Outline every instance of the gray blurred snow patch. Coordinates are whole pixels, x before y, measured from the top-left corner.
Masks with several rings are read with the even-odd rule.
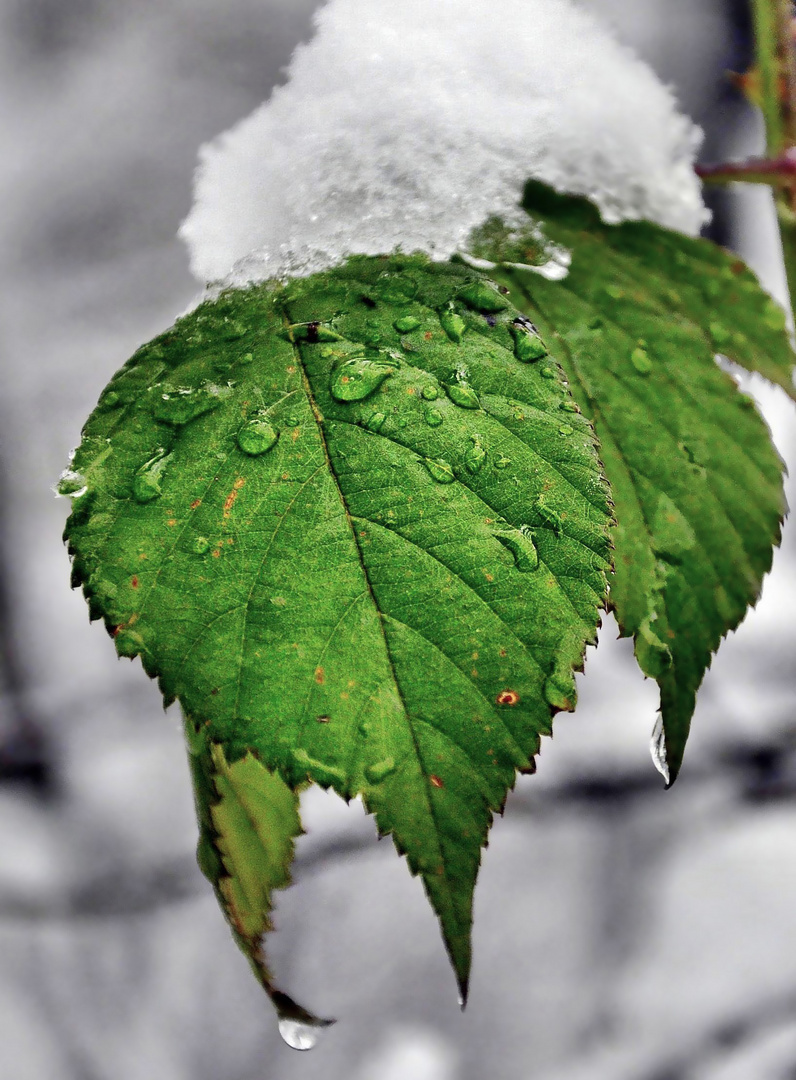
[[[692,167],[702,134],[677,108],[673,94],[645,64],[570,0],[439,0],[433,6],[410,0],[374,5],[371,0],[332,0],[316,15],[317,35],[294,52],[287,85],[276,88],[264,106],[202,150],[193,208],[182,228],[197,278],[207,282],[230,278],[232,284],[311,272],[336,263],[348,253],[379,254],[399,247],[446,258],[464,246],[470,231],[494,214],[512,216],[529,176],[594,199],[607,221],[646,218],[688,233],[696,233],[707,217]]]

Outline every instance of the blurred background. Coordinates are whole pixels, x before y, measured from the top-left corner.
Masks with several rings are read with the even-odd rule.
[[[475,961],[470,1008],[461,1015],[436,924],[419,886],[357,807],[316,791],[307,796],[293,888],[280,895],[271,950],[280,984],[313,1009],[340,1018],[315,1051],[301,1056],[281,1044],[269,1005],[239,955],[194,858],[196,831],[179,719],[135,664],[116,660],[112,645],[68,584],[69,567],[60,536],[68,508],[51,490],[104,384],[135,348],[171,323],[197,293],[175,230],[189,209],[197,147],[267,98],[297,42],[312,34],[313,0],[0,0],[0,234],[2,391],[0,395],[0,1073],[16,1080],[514,1080],[796,1080],[796,531],[791,523],[758,607],[724,645],[703,687],[686,764],[676,787],[666,794],[647,751],[658,699],[608,619],[589,659],[577,715],[559,717],[555,741],[544,746],[538,776],[522,779],[491,835],[476,896]],[[705,161],[761,150],[761,124],[724,77],[749,62],[748,10],[740,0],[589,0],[659,72],[706,131]],[[713,197],[712,237],[741,251],[775,295],[784,297],[775,224],[767,192],[738,190]],[[784,458],[796,465],[793,413],[781,395],[750,378]]]

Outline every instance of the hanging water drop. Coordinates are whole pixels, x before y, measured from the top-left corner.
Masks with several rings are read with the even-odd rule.
[[[467,470],[472,474],[477,474],[483,466],[486,460],[488,452],[481,442],[479,435],[471,436],[472,444],[467,450],[464,456],[464,463]]]
[[[562,411],[578,414],[580,411],[578,406],[573,400],[567,399],[560,403],[559,408]]]
[[[238,432],[236,438],[238,448],[249,456],[258,456],[266,453],[272,449],[276,443],[279,435],[278,431],[265,418],[256,418],[246,423]]]
[[[447,461],[440,459],[436,459],[422,458],[422,462],[425,467],[434,481],[441,484],[450,484],[455,480],[455,476],[452,467]]]
[[[335,1021],[314,1019],[310,1020],[296,1019],[289,1016],[279,1016],[278,1023],[279,1033],[285,1043],[293,1049],[300,1051],[306,1051],[314,1048],[327,1028],[332,1025]]]
[[[115,391],[111,390],[102,397],[101,404],[104,407],[111,408],[115,408],[122,404],[122,400],[119,394]]]
[[[457,292],[458,297],[471,308],[481,313],[493,314],[504,310],[508,307],[508,302],[493,288],[484,281],[473,281]]]
[[[533,323],[523,317],[519,317],[513,321],[509,328],[514,344],[514,354],[519,361],[525,363],[533,363],[547,355],[548,351]]]
[[[439,427],[443,422],[444,418],[442,412],[436,408],[426,408],[424,411],[424,419],[427,424],[432,427]]]
[[[655,723],[651,737],[650,752],[655,767],[664,779],[667,788],[670,783],[670,773],[668,763],[665,733],[662,714],[659,714]]]
[[[409,333],[418,328],[421,324],[420,320],[413,316],[405,316],[395,320],[393,324],[396,331],[401,334]]]
[[[539,556],[533,538],[532,530],[527,526],[522,526],[518,529],[510,528],[493,533],[494,538],[500,542],[513,556],[517,570],[524,573],[536,570],[539,565]]]
[[[145,504],[159,498],[162,493],[162,482],[166,467],[171,457],[171,453],[162,448],[137,471],[133,480],[132,490],[135,500],[141,504]]]
[[[348,360],[335,369],[332,375],[330,389],[332,396],[340,402],[350,402],[363,400],[376,390],[388,378],[394,373],[395,369],[382,362],[373,361],[362,357]]]
[[[457,344],[461,342],[466,329],[466,324],[463,318],[455,311],[451,302],[439,311],[439,318],[442,328],[450,340]]]

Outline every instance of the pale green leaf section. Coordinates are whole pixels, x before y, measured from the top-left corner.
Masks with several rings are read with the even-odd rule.
[[[539,260],[538,231],[571,254],[571,264],[565,280],[552,282],[532,270],[505,266],[493,273],[511,289],[511,297],[537,325],[570,379],[572,393],[595,426],[616,509],[616,566],[609,597],[624,634],[633,635],[640,668],[659,682],[669,778],[672,783],[679,771],[699,685],[724,634],[738,625],[757,598],[776,546],[785,509],[781,462],[755,404],[713,360],[718,351],[775,382],[793,395],[794,358],[785,330],[785,313],[760,287],[753,275],[737,258],[704,241],[691,239],[646,223],[605,226],[587,201],[558,196],[538,184],[528,185],[525,205],[536,227],[524,243],[521,233],[501,236],[494,222],[488,237],[491,253],[507,262]]]

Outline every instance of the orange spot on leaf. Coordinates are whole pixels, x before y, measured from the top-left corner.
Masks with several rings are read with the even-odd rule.
[[[132,588],[137,589],[138,587],[139,582],[138,581],[138,577],[134,575],[131,580],[131,584]]]
[[[323,685],[325,681],[325,673],[323,667],[317,667],[315,671],[314,677],[317,684]]]
[[[438,775],[431,774],[429,779],[432,785],[437,788],[444,788],[444,783]]]
[[[223,516],[226,520],[230,515],[232,508],[240,490],[246,482],[245,478],[239,476],[233,484],[233,488],[225,500],[223,511]]]
[[[200,506],[202,501],[201,499],[195,499],[190,505],[190,509],[194,510]]]

